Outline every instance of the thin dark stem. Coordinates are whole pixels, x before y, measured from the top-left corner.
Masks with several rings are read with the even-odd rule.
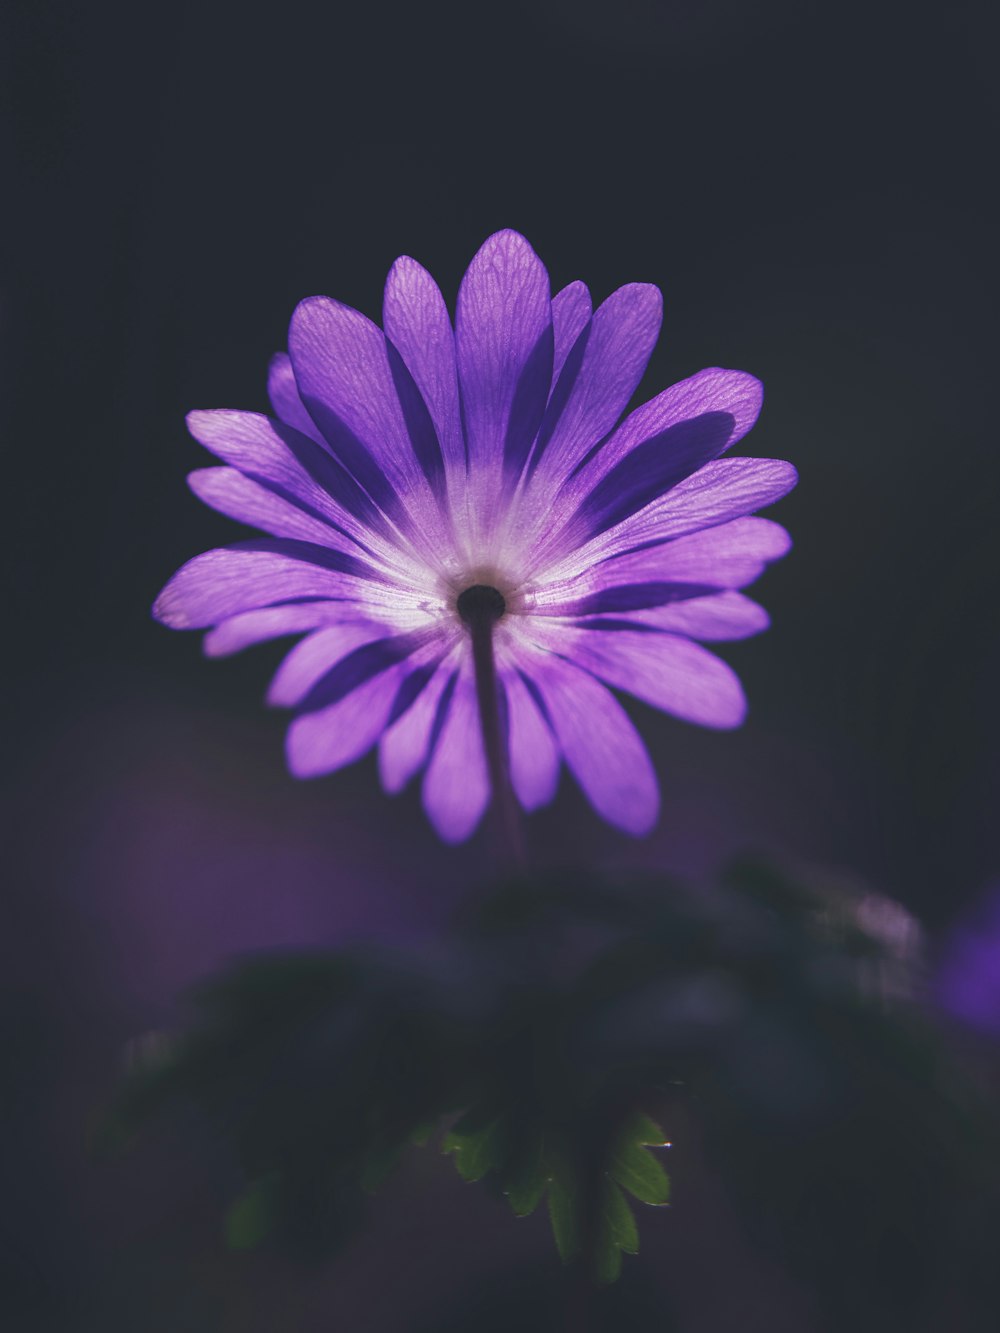
[[[507,752],[500,722],[498,686],[493,648],[493,627],[504,609],[502,597],[493,589],[475,587],[467,591],[460,600],[459,608],[469,630],[472,645],[477,697],[486,760],[493,798],[492,807],[500,842],[506,853],[506,859],[517,869],[525,866],[524,840],[520,812],[511,785]]]

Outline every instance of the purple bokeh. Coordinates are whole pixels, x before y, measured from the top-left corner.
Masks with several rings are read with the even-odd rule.
[[[943,1009],[973,1029],[993,1037],[1000,1037],[1000,884],[995,884],[986,892],[973,910],[964,915],[946,938],[934,979],[934,991],[938,1002]]]

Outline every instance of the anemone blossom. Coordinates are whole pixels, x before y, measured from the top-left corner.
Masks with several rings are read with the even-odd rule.
[[[207,552],[185,564],[160,593],[153,614],[173,629],[206,629],[205,652],[221,657],[265,640],[300,635],[271,682],[267,700],[296,710],[287,735],[288,767],[299,778],[326,774],[359,759],[377,744],[382,786],[393,793],[422,771],[424,809],[444,840],[463,841],[479,823],[492,795],[532,810],[552,800],[563,760],[599,815],[632,835],[649,831],[658,815],[658,784],[644,744],[612,689],[712,729],[739,726],[747,708],[738,677],[703,643],[744,638],[768,627],[767,612],[740,591],[791,545],[782,526],[752,514],[790,491],[797,475],[786,461],[720,456],[749,432],[761,408],[761,384],[745,372],[706,368],[622,417],[648,363],[661,323],[661,293],[647,283],[622,286],[593,311],[587,287],[575,281],[551,297],[547,271],[522,235],[504,230],[486,240],[460,283],[454,327],[434,279],[408,256],[396,260],[386,280],[383,329],[349,307],[321,295],[304,300],[292,315],[288,352],[272,359],[268,387],[274,415],[228,410],[191,412],[191,434],[224,465],[193,472],[191,488],[209,506],[268,535]]]

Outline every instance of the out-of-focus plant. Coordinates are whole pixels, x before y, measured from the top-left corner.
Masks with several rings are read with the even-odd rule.
[[[224,1221],[231,1247],[274,1245],[311,1260],[334,1255],[362,1216],[365,1193],[382,1186],[412,1144],[435,1145],[451,1155],[460,1176],[502,1193],[518,1216],[546,1204],[559,1254],[605,1285],[638,1248],[642,1210],[669,1202],[664,1136],[694,1126],[705,1158],[745,1216],[749,1234],[819,1291],[832,1328],[856,1314],[862,1329],[881,1311],[915,1309],[949,1263],[972,1285],[994,1282],[990,1236],[1000,1215],[997,1136],[978,1093],[922,1005],[918,932],[903,909],[878,896],[796,880],[760,866],[737,869],[720,887],[694,889],[649,878],[520,880],[485,902],[440,945],[391,951],[369,947],[250,960],[198,991],[189,1027],[177,1035],[141,1043],[102,1135],[104,1145],[120,1145],[172,1104],[192,1102],[237,1155],[246,1183]]]

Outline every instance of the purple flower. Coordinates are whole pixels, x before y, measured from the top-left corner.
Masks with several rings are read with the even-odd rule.
[[[301,778],[328,773],[360,758],[377,743],[383,787],[396,793],[422,769],[424,808],[443,839],[459,842],[475,829],[496,787],[530,811],[552,800],[563,759],[599,815],[633,835],[649,831],[658,814],[658,786],[645,746],[609,685],[686,720],[719,729],[740,725],[747,707],[733,670],[698,642],[744,638],[767,628],[767,613],[739,591],[790,548],[784,529],[751,513],[787,494],[797,479],[791,464],[775,460],[719,457],[754,425],[763,398],[760,382],[743,372],[709,368],[666,390],[619,421],[648,363],[661,323],[661,293],[646,283],[623,286],[593,312],[587,288],[577,281],[551,297],[547,271],[522,235],[505,230],[486,240],[461,281],[454,328],[434,279],[410,257],[399,258],[386,279],[383,331],[358,312],[323,296],[303,300],[290,321],[289,354],[273,358],[268,385],[275,416],[228,410],[191,412],[191,434],[224,464],[191,474],[194,493],[212,507],[269,535],[205,553],[185,565],[161,592],[153,614],[174,629],[209,628],[204,650],[219,657],[268,639],[301,634],[272,681],[268,701],[297,710],[286,740],[289,766]]]

